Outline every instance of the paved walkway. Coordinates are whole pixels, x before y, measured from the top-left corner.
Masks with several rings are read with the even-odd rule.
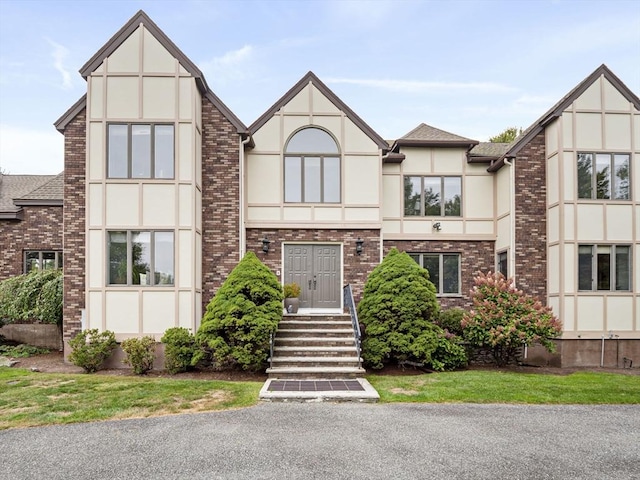
[[[4,431],[0,433],[0,479],[315,479],[640,479],[640,406],[563,406],[360,404],[304,403],[264,403],[252,408],[213,413]]]

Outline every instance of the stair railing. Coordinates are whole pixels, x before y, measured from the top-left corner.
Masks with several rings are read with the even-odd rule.
[[[353,296],[352,289],[350,284],[346,284],[343,289],[344,307],[348,309],[351,319],[355,339],[358,362],[359,367],[361,367],[361,332],[358,320],[356,307]]]

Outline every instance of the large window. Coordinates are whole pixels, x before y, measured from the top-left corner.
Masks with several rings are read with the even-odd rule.
[[[24,272],[28,273],[33,270],[37,270],[39,271],[51,269],[58,269],[62,268],[63,255],[61,251],[24,251]]]
[[[434,284],[439,295],[455,294],[456,295],[460,294],[460,254],[413,253],[408,254],[420,265],[428,270],[431,282]]]
[[[584,291],[631,291],[631,247],[627,245],[579,245],[578,254],[578,289]]]
[[[341,199],[341,164],[338,146],[333,138],[326,131],[316,128],[305,128],[294,134],[288,142],[285,148],[284,163],[284,201],[290,203],[339,203]]]
[[[577,160],[578,190],[578,199],[599,199],[630,200],[630,155],[614,153],[579,153]]]
[[[405,176],[404,179],[404,212],[405,216],[461,216],[462,181],[460,177]]]
[[[172,179],[174,175],[174,126],[165,124],[108,124],[108,157],[107,178],[143,178]]]
[[[108,235],[108,285],[174,285],[174,232],[166,231],[110,231]]]

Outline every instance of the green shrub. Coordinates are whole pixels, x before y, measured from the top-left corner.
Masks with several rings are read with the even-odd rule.
[[[135,374],[140,375],[145,374],[153,368],[154,360],[154,356],[156,343],[154,338],[150,336],[146,336],[141,338],[132,338],[125,340],[121,343],[121,347],[127,356],[123,360],[123,362],[131,366]]]
[[[72,351],[68,358],[72,363],[83,368],[88,374],[97,371],[111,354],[117,345],[114,333],[107,330],[100,332],[96,329],[82,331],[69,341],[69,345]]]
[[[436,349],[432,355],[431,366],[433,370],[442,371],[451,370],[466,367],[468,360],[467,354],[465,349],[461,344],[461,338],[453,335],[447,335],[446,331],[439,335]]]
[[[164,345],[165,368],[169,373],[173,374],[187,371],[192,364],[192,361],[198,349],[194,335],[187,329],[183,327],[174,327],[165,331],[161,341]]]
[[[301,290],[299,285],[295,283],[290,283],[288,284],[284,284],[283,289],[284,294],[284,298],[299,298]]]
[[[253,252],[248,252],[229,275],[207,307],[202,323],[196,335],[197,341],[209,349],[216,364],[220,367],[240,366],[247,370],[258,370],[264,368],[269,354],[270,335],[275,332],[282,315],[283,290],[277,278],[256,256]],[[200,351],[192,360],[192,365],[203,359],[203,355]]]
[[[432,320],[439,314],[435,288],[429,280],[429,274],[405,253],[393,248],[383,260],[371,273],[366,282],[362,299],[358,306],[358,316],[364,326],[363,357],[367,365],[373,368],[381,368],[391,360],[430,363],[432,354],[437,347],[438,333]]]
[[[40,355],[49,353],[48,349],[36,347],[31,345],[23,344],[17,345],[0,345],[0,355],[15,358],[24,358],[36,355]]]
[[[465,313],[463,309],[456,307],[440,311],[441,312],[436,324],[451,334],[458,336],[463,336],[463,329],[461,325],[462,320]]]
[[[52,270],[38,271],[34,270],[28,274],[16,276],[0,282],[0,317],[6,323],[17,321],[32,321],[36,320],[44,323],[61,324],[62,320],[63,278],[61,270]]]
[[[465,338],[471,345],[491,349],[495,363],[501,367],[514,360],[521,347],[539,343],[551,352],[555,351],[555,345],[552,340],[560,335],[562,330],[561,322],[555,317],[549,307],[543,306],[541,302],[514,287],[512,279],[506,279],[499,273],[481,274],[475,278],[475,284],[472,291],[473,309],[464,315],[462,323]]]

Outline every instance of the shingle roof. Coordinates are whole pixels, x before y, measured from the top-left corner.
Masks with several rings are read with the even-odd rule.
[[[489,157],[499,157],[503,155],[509,149],[510,143],[481,142],[472,149],[469,153],[470,156]]]
[[[445,131],[423,123],[421,124],[396,141],[396,145],[435,146],[468,146],[477,145],[479,142]]]
[[[20,207],[15,205],[13,200],[28,194],[42,186],[53,179],[54,175],[0,175],[0,213],[5,213],[14,214],[20,211]]]
[[[14,203],[17,205],[21,205],[41,203],[48,204],[62,204],[64,182],[63,173],[60,173],[33,190],[19,197],[14,198]]]

